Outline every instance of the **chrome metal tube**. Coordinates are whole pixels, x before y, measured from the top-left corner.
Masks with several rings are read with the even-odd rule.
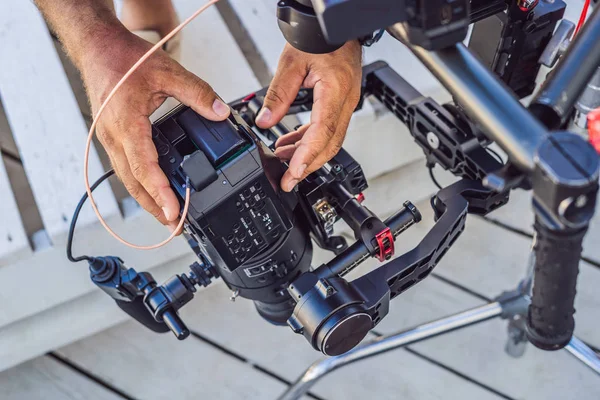
[[[436,77],[457,100],[471,118],[480,124],[487,136],[496,142],[508,154],[511,161],[525,172],[533,170],[535,154],[539,143],[547,134],[547,130],[518,100],[508,88],[461,43],[442,50],[430,51],[410,44],[403,24],[395,24],[387,30],[393,37],[405,44]]]
[[[382,353],[396,349],[427,339],[500,316],[502,312],[502,306],[500,302],[495,302],[438,320],[421,325],[406,331],[378,338],[369,343],[360,346],[340,356],[323,359],[312,364],[298,380],[281,396],[278,400],[294,400],[299,399],[308,392],[313,385],[324,376],[341,367]]]
[[[565,348],[567,351],[598,374],[600,375],[600,355],[597,354],[580,340],[574,336],[569,343]]]

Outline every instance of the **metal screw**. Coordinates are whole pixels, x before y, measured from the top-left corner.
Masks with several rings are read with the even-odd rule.
[[[588,200],[587,196],[583,195],[581,195],[576,199],[575,206],[578,208],[582,208],[586,206],[588,201]]]
[[[438,137],[432,132],[429,132],[427,135],[427,141],[430,147],[434,149],[438,149],[440,145],[440,141]]]
[[[482,182],[484,186],[490,189],[494,190],[498,192],[503,192],[505,189],[507,184],[506,180],[498,175],[492,173],[490,174],[489,174],[485,177],[484,178]]]
[[[239,290],[237,290],[231,293],[233,294],[230,297],[230,301],[235,302],[236,299],[239,295]]]

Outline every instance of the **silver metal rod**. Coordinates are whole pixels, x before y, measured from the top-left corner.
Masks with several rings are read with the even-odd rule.
[[[294,400],[299,399],[308,392],[313,385],[324,376],[339,368],[364,359],[446,333],[497,317],[502,314],[502,304],[495,302],[438,320],[421,325],[409,330],[394,334],[380,337],[367,344],[358,347],[340,356],[323,359],[312,364],[298,380],[281,396],[278,400]]]
[[[590,368],[595,372],[600,375],[600,356],[591,349],[580,340],[573,336],[569,344],[565,348],[567,351]]]
[[[410,45],[404,24],[398,23],[387,29],[390,34],[409,48],[446,88],[471,117],[482,126],[484,133],[504,150],[514,164],[525,172],[533,170],[535,154],[539,143],[547,134],[547,130],[518,100],[508,88],[461,43],[436,51],[428,51],[418,46]]]

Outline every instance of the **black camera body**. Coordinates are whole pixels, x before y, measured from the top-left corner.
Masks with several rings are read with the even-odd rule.
[[[207,258],[230,288],[242,297],[254,300],[260,314],[273,323],[284,325],[294,306],[286,290],[290,282],[309,269],[312,256],[312,247],[307,228],[300,223],[297,194],[284,192],[278,187],[285,167],[236,113],[223,122],[208,121],[187,107],[181,105],[157,121],[153,127],[154,141],[159,153],[159,163],[183,205],[187,181],[192,189],[186,227],[188,235],[198,244],[203,256]]]

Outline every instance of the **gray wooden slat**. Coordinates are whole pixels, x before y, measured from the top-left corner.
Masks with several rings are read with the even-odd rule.
[[[3,107],[1,101],[1,93],[0,96],[0,150],[7,151],[14,155],[18,155],[18,150],[15,143],[11,133],[7,118]]]
[[[533,400],[557,399],[596,399],[600,397],[600,385],[596,374],[565,351],[544,352],[529,345],[523,358],[513,359],[505,353],[504,347],[507,336],[506,329],[507,321],[495,320],[476,326],[467,328],[461,332],[454,332],[411,347],[416,350],[492,387],[499,388],[505,393],[514,398]]]
[[[62,303],[49,305],[39,310],[33,315],[7,325],[0,325],[0,371],[10,368],[18,364],[44,354],[53,349],[67,345],[126,321],[131,318],[119,309],[111,298],[99,289],[74,298],[70,297]],[[196,256],[187,250],[185,257],[176,257],[174,253],[169,261],[159,265],[147,265],[131,263],[127,266],[134,266],[139,271],[150,271],[158,282],[162,282],[176,274],[184,272],[192,262],[196,261]],[[82,277],[88,275],[86,268],[82,266],[81,270],[71,272]],[[71,263],[71,269],[75,268]],[[19,342],[19,346],[14,345]]]
[[[242,355],[258,365],[265,367],[289,380],[294,380],[313,362],[321,357],[302,336],[294,334],[287,326],[279,327],[270,325],[259,316],[249,300],[239,299],[233,304],[229,299],[229,292],[223,284],[217,284],[199,292],[195,304],[191,304],[182,310],[182,315],[189,326],[217,343]],[[405,351],[396,351],[382,357],[361,362],[349,368],[338,371],[326,378],[313,389],[314,394],[335,400],[349,400],[373,397],[379,399],[443,399],[450,389],[460,398],[495,399],[499,398],[476,386]]]
[[[27,254],[29,249],[28,239],[24,228],[8,176],[2,156],[0,156],[0,251],[0,266],[9,261],[9,257],[12,258],[22,256]]]
[[[8,176],[24,228],[27,236],[31,238],[35,233],[44,229],[43,223],[27,178],[27,176],[22,164],[18,161],[10,157],[4,157],[4,162]]]
[[[30,257],[25,258],[0,268],[0,281],[3,285],[1,291],[3,299],[20,298],[19,307],[0,307],[0,328],[24,318],[29,317],[76,298],[92,291],[95,287],[90,281],[86,263],[73,264],[67,260],[63,246],[35,253]],[[170,261],[174,262],[183,255],[192,254],[186,241],[180,238],[159,249],[150,251],[140,251],[116,244],[113,238],[107,234],[101,226],[78,231],[74,243],[74,255],[118,255],[130,266],[140,270],[152,269]],[[147,244],[157,243],[168,235],[168,230],[156,222],[151,215],[140,210],[136,216],[119,221],[113,221],[113,228],[125,237],[135,239],[138,243]],[[23,271],[36,278],[27,281],[27,290],[32,296],[23,296]]]
[[[534,214],[532,210],[531,197],[531,193],[519,190],[512,193],[509,206],[500,209],[491,214],[490,217],[522,231],[533,234],[533,228]],[[600,264],[600,249],[597,245],[600,241],[600,211],[597,210],[584,241],[584,248],[583,255],[589,258],[596,263]]]
[[[72,344],[57,351],[62,356],[93,372],[107,382],[140,399],[193,399],[197,398],[214,399],[274,399],[286,387],[277,380],[254,369],[251,365],[236,359],[193,337],[183,341],[177,341],[172,334],[161,335],[151,332],[133,322],[129,322],[84,340]]]
[[[52,238],[61,237],[67,229],[72,210],[83,192],[83,155],[86,127],[43,19],[32,2],[3,2],[0,6],[0,39],[3,44],[0,55],[3,61],[0,77],[0,91],[7,116],[47,231]],[[118,207],[108,187],[101,187],[95,195],[100,209],[107,216],[118,214]],[[96,152],[92,149],[90,160],[90,176],[93,180],[103,172]],[[96,220],[94,214],[87,210],[80,217],[81,226]]]
[[[0,397],[4,400],[105,400],[118,400],[123,398],[90,380],[49,357],[45,356],[36,359],[4,372],[0,373]]]
[[[514,359],[504,352],[507,335],[507,320],[494,320],[428,340],[411,346],[411,348],[448,366],[513,398],[533,400],[578,398],[585,399],[599,398],[600,392],[597,375],[576,360],[565,351],[544,352],[529,345],[523,358]],[[377,331],[387,334],[391,334],[416,325],[481,305],[482,301],[443,282],[431,277],[401,295],[392,302],[389,315],[376,327]],[[454,399],[454,394],[450,390],[447,395]]]
[[[210,84],[220,96],[229,101],[250,93],[261,86],[249,67],[242,53],[215,6],[211,7],[199,19],[192,23],[182,32],[183,48],[181,64],[186,68],[200,77]],[[173,2],[181,19],[185,18],[193,13],[200,6],[196,0],[178,0]]]

